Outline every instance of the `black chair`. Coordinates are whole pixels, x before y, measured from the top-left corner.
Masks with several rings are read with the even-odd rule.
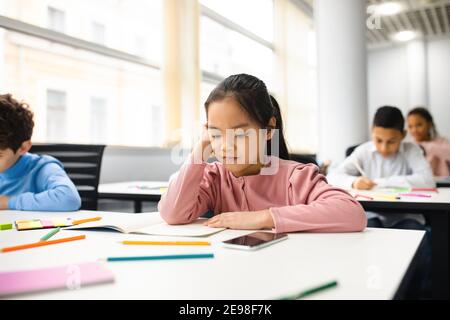
[[[297,162],[306,164],[309,163],[315,164],[317,167],[318,165],[316,158],[316,155],[312,154],[296,154],[292,153],[288,156],[290,156],[290,160],[296,161]]]
[[[100,175],[101,164],[105,145],[89,145],[67,144],[37,144],[32,146],[30,152],[42,155],[49,155],[61,161],[67,174],[75,185],[80,195],[82,202],[81,209],[88,210],[97,210],[98,202],[98,187]]]
[[[345,153],[345,157],[346,157],[350,156],[353,152],[360,144],[356,144],[356,145],[351,146],[346,149]]]

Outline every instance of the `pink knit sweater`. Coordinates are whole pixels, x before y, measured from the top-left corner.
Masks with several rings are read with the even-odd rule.
[[[167,193],[163,195],[158,205],[162,217],[168,224],[188,224],[210,210],[217,214],[225,212],[270,210],[275,226],[275,232],[279,233],[284,232],[309,231],[318,232],[351,232],[362,231],[366,226],[367,220],[362,206],[350,195],[341,189],[330,186],[323,175],[319,174],[318,169],[315,165],[298,163],[272,157],[271,160],[279,160],[279,165],[277,173],[273,175],[268,175],[264,167],[259,174],[250,176],[236,177],[219,162],[211,163],[194,164],[191,157],[181,168],[177,175],[170,181]]]

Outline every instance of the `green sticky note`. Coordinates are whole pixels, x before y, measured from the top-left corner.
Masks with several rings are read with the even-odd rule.
[[[405,192],[409,192],[412,190],[409,188],[394,188],[393,191],[399,193]]]
[[[34,221],[30,221],[30,226],[29,224],[30,229],[40,229],[42,228],[42,224],[41,224],[40,220],[32,220]]]
[[[7,223],[9,224],[0,224],[0,230],[9,230],[13,228],[13,227],[12,223]]]

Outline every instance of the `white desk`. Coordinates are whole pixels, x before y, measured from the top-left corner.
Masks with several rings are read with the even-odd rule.
[[[214,259],[128,262],[115,262],[107,264],[116,276],[115,283],[82,288],[74,291],[64,290],[20,296],[25,299],[272,299],[319,285],[330,280],[337,280],[340,286],[314,295],[310,299],[389,299],[393,298],[423,237],[423,231],[381,229],[368,229],[361,233],[319,234],[307,233],[290,234],[289,239],[255,252],[248,252],[220,247],[220,241],[244,234],[250,231],[227,230],[207,238],[214,244],[210,247],[181,247],[125,246],[117,242],[126,239],[162,239],[158,237],[138,235],[126,235],[111,231],[74,231],[64,230],[57,234],[55,238],[80,234],[85,234],[88,238],[80,241],[0,254],[0,271],[10,271],[92,261],[109,256],[165,254],[180,253],[215,253]],[[89,217],[106,214],[97,212],[61,213],[33,213],[7,211],[0,213],[0,223],[11,222],[18,219],[42,218],[54,216],[69,217]],[[49,230],[23,231],[10,230],[0,232],[0,244],[6,246],[35,241]]]
[[[112,183],[104,184],[100,184],[98,190],[99,194],[99,198],[105,199],[126,200],[130,200],[134,202],[134,211],[137,213],[142,212],[142,201],[159,201],[163,192],[161,189],[168,187],[168,181],[130,181],[128,182]]]
[[[365,210],[386,213],[420,213],[425,215],[431,224],[432,236],[432,258],[433,298],[440,299],[449,299],[448,272],[449,268],[448,257],[449,226],[450,204],[450,188],[438,188],[438,193],[432,192],[413,192],[416,193],[430,194],[431,198],[407,197],[403,197],[399,200],[389,200],[376,198],[375,200],[370,200],[362,198],[356,198],[361,203]],[[370,196],[380,193],[380,191],[369,191],[351,190],[352,195],[359,194]]]

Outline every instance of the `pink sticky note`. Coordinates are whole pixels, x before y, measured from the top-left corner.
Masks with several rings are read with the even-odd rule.
[[[17,295],[19,294],[58,289],[74,290],[82,288],[85,286],[94,284],[112,282],[114,281],[114,276],[110,270],[101,262],[91,262],[89,263],[77,264],[41,269],[12,272],[0,272],[0,297]]]
[[[49,220],[41,220],[42,227],[45,228],[53,228],[55,227],[53,221]]]

